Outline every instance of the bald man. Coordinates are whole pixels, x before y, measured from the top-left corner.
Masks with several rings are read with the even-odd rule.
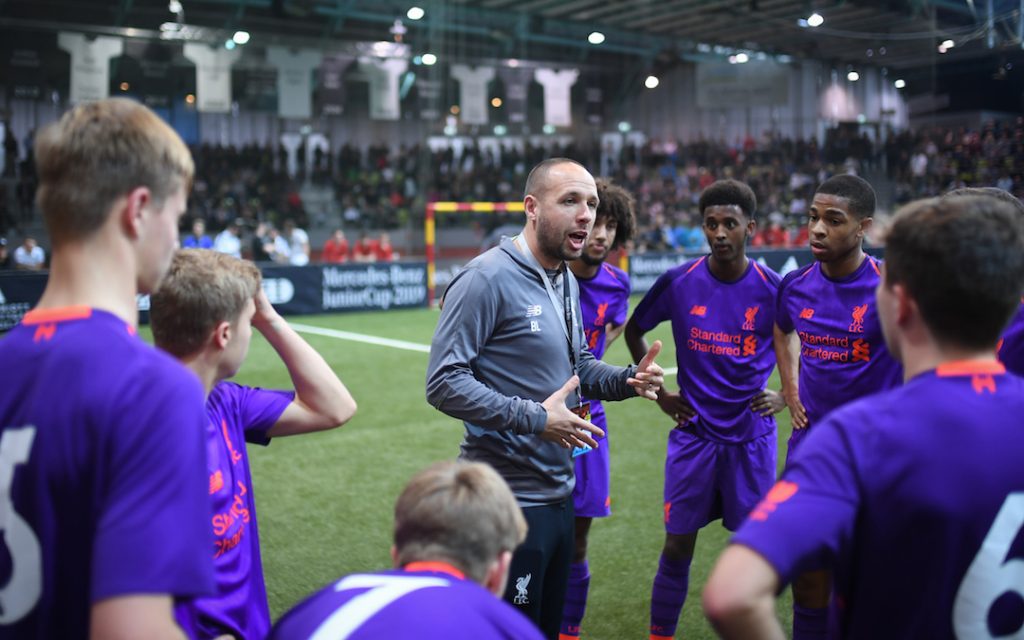
[[[657,341],[636,367],[615,367],[595,359],[586,346],[577,281],[565,263],[581,256],[595,219],[599,197],[594,178],[582,165],[562,157],[543,161],[528,176],[524,201],[526,223],[521,233],[471,261],[450,284],[432,344],[426,384],[427,401],[441,411],[464,422],[465,432],[460,458],[489,463],[509,483],[530,528],[527,538],[514,554],[504,598],[524,611],[552,640],[558,636],[574,542],[574,512],[572,496],[575,481],[572,452],[599,446],[593,436],[604,433],[589,421],[589,412],[579,393],[591,399],[618,400],[637,395],[654,400],[662,384],[663,370],[653,361],[661,346]]]

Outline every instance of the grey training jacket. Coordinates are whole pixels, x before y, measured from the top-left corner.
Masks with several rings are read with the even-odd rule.
[[[543,440],[537,435],[543,431],[547,414],[541,403],[572,376],[562,305],[553,303],[532,258],[521,253],[512,240],[507,239],[470,262],[452,281],[445,294],[442,312],[432,341],[426,381],[426,401],[444,413],[464,421],[465,429],[460,458],[490,463],[508,483],[522,507],[551,504],[571,497],[575,481],[571,450]],[[591,399],[618,400],[637,395],[625,380],[635,372],[635,367],[616,367],[596,359],[586,350],[579,301],[579,286],[570,270],[565,268],[563,277],[568,277],[572,299],[573,341],[582,393]],[[575,392],[566,397],[567,407],[577,404]],[[561,299],[561,280],[553,291]]]

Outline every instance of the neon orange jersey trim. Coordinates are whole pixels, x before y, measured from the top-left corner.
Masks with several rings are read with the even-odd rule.
[[[703,256],[694,263],[686,272],[686,274],[688,274],[698,267],[701,264],[705,261],[706,257],[707,256]]]
[[[34,309],[26,313],[23,317],[22,323],[26,325],[33,325],[58,322],[64,321],[85,319],[91,317],[92,311],[92,307],[81,305],[49,309]]]
[[[955,361],[944,363],[936,368],[936,375],[940,377],[962,376],[984,374],[1004,374],[1006,369],[1003,363],[993,360],[988,360],[984,361]]]
[[[880,276],[881,274],[878,264],[871,256],[866,256],[869,261],[876,274]]]
[[[760,266],[755,260],[750,260],[755,270],[763,281],[767,283],[767,278],[765,274]]]
[[[465,579],[465,574],[450,564],[442,562],[421,561],[419,562],[413,562],[408,564],[403,567],[403,571],[428,571],[444,573],[451,575],[459,579]]]

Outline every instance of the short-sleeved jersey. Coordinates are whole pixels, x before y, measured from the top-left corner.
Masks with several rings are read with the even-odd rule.
[[[779,290],[776,322],[784,333],[796,332],[800,339],[799,396],[805,408],[810,426],[814,425],[832,410],[850,401],[901,384],[902,368],[891,356],[885,344],[876,309],[875,292],[880,276],[879,262],[866,254],[863,262],[853,274],[841,280],[830,279],[823,272],[818,261],[787,274]]]
[[[630,290],[629,276],[621,269],[603,262],[596,275],[589,279],[577,278],[580,291],[580,303],[587,346],[593,357],[602,359],[606,346],[606,324],[622,325],[626,323]],[[591,401],[591,416],[605,413],[599,401]]]
[[[270,627],[270,616],[262,568],[253,488],[245,442],[268,444],[267,433],[294,398],[294,392],[272,391],[242,386],[229,382],[222,382],[214,387],[206,402],[207,420],[206,430],[208,491],[212,507],[211,525],[214,541],[210,554],[213,559],[217,586],[216,595],[177,604],[175,612],[179,623],[191,637],[214,637],[229,633],[242,640],[264,638]]]
[[[1017,375],[1024,376],[1024,299],[1022,299],[1021,304],[1003,334],[999,344],[998,357],[1004,364],[1008,371]]]
[[[1012,566],[1024,563],[1024,427],[1024,382],[995,362],[949,363],[914,377],[906,385],[856,401],[832,413],[809,435],[783,477],[754,510],[732,541],[757,550],[786,582],[808,564],[835,568],[835,592],[843,638],[958,638],[1007,637],[1019,626],[1020,569]],[[1006,591],[1017,592],[1017,601],[995,602]]]
[[[404,570],[391,570],[378,573],[349,575],[326,587],[299,604],[277,622],[267,640],[306,640],[315,637],[345,638],[352,640],[538,640],[543,637],[538,629],[520,612],[479,585],[466,579],[451,566],[439,563],[413,563]]]
[[[203,390],[197,378],[172,358],[144,343],[126,322],[109,313],[85,306],[31,311],[0,343],[0,362],[5,370],[0,391],[0,564],[0,637],[87,638],[91,604],[104,599],[137,594],[168,594],[184,598],[213,591],[212,563],[206,550],[210,545],[203,436]]]
[[[649,331],[665,320],[671,320],[678,368],[677,379],[681,392],[696,410],[695,426],[697,435],[714,441],[730,443],[746,442],[770,432],[776,427],[773,416],[759,416],[750,409],[750,400],[764,389],[776,361],[773,343],[776,298],[780,278],[775,272],[751,260],[745,273],[734,282],[723,282],[712,275],[706,256],[671,269],[661,275],[634,311],[633,318],[643,332]]]

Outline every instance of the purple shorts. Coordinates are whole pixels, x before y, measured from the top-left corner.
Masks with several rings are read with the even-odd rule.
[[[573,493],[573,499],[576,517],[584,517],[597,518],[610,516],[610,463],[608,434],[606,418],[602,407],[599,411],[592,412],[591,422],[606,432],[606,437],[596,439],[599,445],[597,449],[575,457],[575,487]]]
[[[701,438],[684,428],[678,427],[669,433],[665,473],[664,498],[664,517],[666,532],[675,535],[694,533],[715,519],[722,518],[724,526],[731,531],[735,530],[773,485],[776,478],[777,447],[775,430],[748,442],[735,444],[721,443]]]

